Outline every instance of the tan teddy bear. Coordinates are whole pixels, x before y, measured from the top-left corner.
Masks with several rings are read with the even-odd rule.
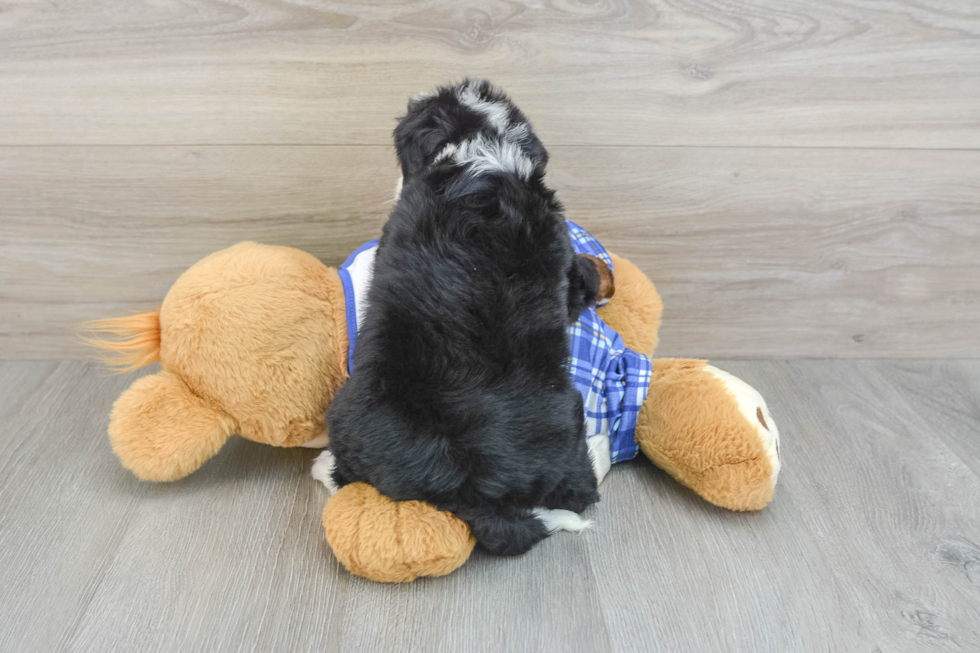
[[[93,338],[88,342],[116,355],[108,361],[123,372],[160,361],[161,371],[138,379],[114,404],[109,429],[112,447],[124,465],[145,481],[173,481],[196,471],[233,435],[269,445],[323,447],[328,443],[324,416],[333,397],[347,377],[350,321],[341,277],[312,256],[296,249],[245,242],[212,254],[188,269],[170,289],[159,311],[93,322],[91,329],[117,337],[112,340]],[[636,421],[635,439],[642,453],[709,502],[734,510],[759,510],[771,500],[779,470],[778,432],[761,395],[740,380],[699,360],[652,359],[652,379]],[[449,573],[465,562],[475,544],[467,525],[450,514],[422,502],[393,502],[365,484],[351,484],[329,498],[323,514],[327,539],[337,557],[351,572],[374,580],[398,582]],[[598,313],[635,352],[654,353],[662,305],[653,284],[630,262],[613,255],[616,294]]]

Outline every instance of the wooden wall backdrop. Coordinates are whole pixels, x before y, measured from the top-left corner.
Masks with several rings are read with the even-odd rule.
[[[180,272],[207,253],[244,239],[301,247],[334,265],[376,232],[388,209],[396,172],[388,135],[408,96],[463,75],[490,77],[524,108],[554,155],[549,174],[569,212],[614,250],[635,260],[657,283],[666,305],[660,354],[723,357],[980,357],[980,4],[972,0],[648,0],[320,2],[313,0],[108,0],[96,3],[25,0],[0,5],[0,359],[76,358],[87,353],[75,343],[73,328],[84,320],[155,306]]]

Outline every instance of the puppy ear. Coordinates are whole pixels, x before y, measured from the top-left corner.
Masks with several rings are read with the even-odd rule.
[[[569,291],[568,304],[570,321],[574,323],[585,308],[612,297],[615,291],[613,275],[608,265],[600,259],[590,255],[582,254],[575,257],[569,272]]]
[[[409,102],[407,113],[399,121],[393,133],[396,154],[406,179],[410,178],[430,162],[448,143],[458,141],[463,134],[476,131],[479,127],[479,117],[462,106],[450,88],[440,88],[432,95],[414,99]]]

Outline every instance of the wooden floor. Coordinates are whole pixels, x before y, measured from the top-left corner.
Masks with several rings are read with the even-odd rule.
[[[487,77],[505,89],[526,112],[552,155],[548,176],[572,218],[643,269],[658,285],[666,306],[660,354],[700,357],[980,357],[980,3],[974,0],[405,0],[394,2],[330,0],[112,0],[64,2],[20,0],[0,4],[0,359],[62,360],[86,355],[72,331],[83,321],[153,308],[184,269],[211,252],[245,239],[301,247],[334,266],[376,232],[390,205],[396,171],[389,133],[409,96],[464,75]]]
[[[736,514],[707,505],[643,460],[617,465],[603,485],[603,500],[588,513],[599,525],[592,533],[555,535],[519,559],[492,558],[479,553],[449,577],[389,587],[352,577],[330,556],[319,520],[326,491],[307,475],[314,451],[274,449],[236,439],[197,474],[168,486],[139,483],[117,463],[104,436],[110,404],[133,377],[108,377],[80,362],[0,363],[0,651],[313,651],[938,651],[980,651],[980,361],[867,361],[730,362],[721,364],[766,394],[782,432],[783,469],[774,502],[760,514]]]

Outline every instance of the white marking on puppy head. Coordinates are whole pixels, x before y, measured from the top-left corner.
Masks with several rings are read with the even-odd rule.
[[[438,163],[448,158],[452,158],[455,154],[459,145],[455,143],[450,143],[443,148],[436,156],[433,160],[433,164]]]
[[[335,460],[332,454],[329,450],[324,450],[315,460],[311,472],[313,478],[323,484],[327,489],[330,495],[333,495],[338,489],[333,479],[332,473],[335,466]]]
[[[429,90],[420,93],[411,98],[410,102],[413,103],[420,102],[434,97],[438,94],[434,91]]]
[[[559,530],[578,533],[591,529],[595,526],[592,520],[584,519],[574,512],[566,510],[551,510],[544,508],[535,508],[533,511],[534,516],[542,523],[549,532],[555,532]]]
[[[507,129],[504,135],[505,140],[517,144],[524,144],[530,132],[529,125],[524,122],[520,123],[516,123]]]
[[[472,82],[458,89],[457,96],[462,104],[472,110],[484,115],[492,127],[502,134],[507,128],[510,122],[509,118],[510,108],[507,103],[489,101],[480,97],[478,89],[480,82]]]
[[[473,174],[500,172],[511,172],[526,180],[534,172],[534,163],[518,144],[497,139],[488,140],[482,136],[457,144],[447,145],[435,158],[435,163],[450,157],[459,166],[467,166]]]

